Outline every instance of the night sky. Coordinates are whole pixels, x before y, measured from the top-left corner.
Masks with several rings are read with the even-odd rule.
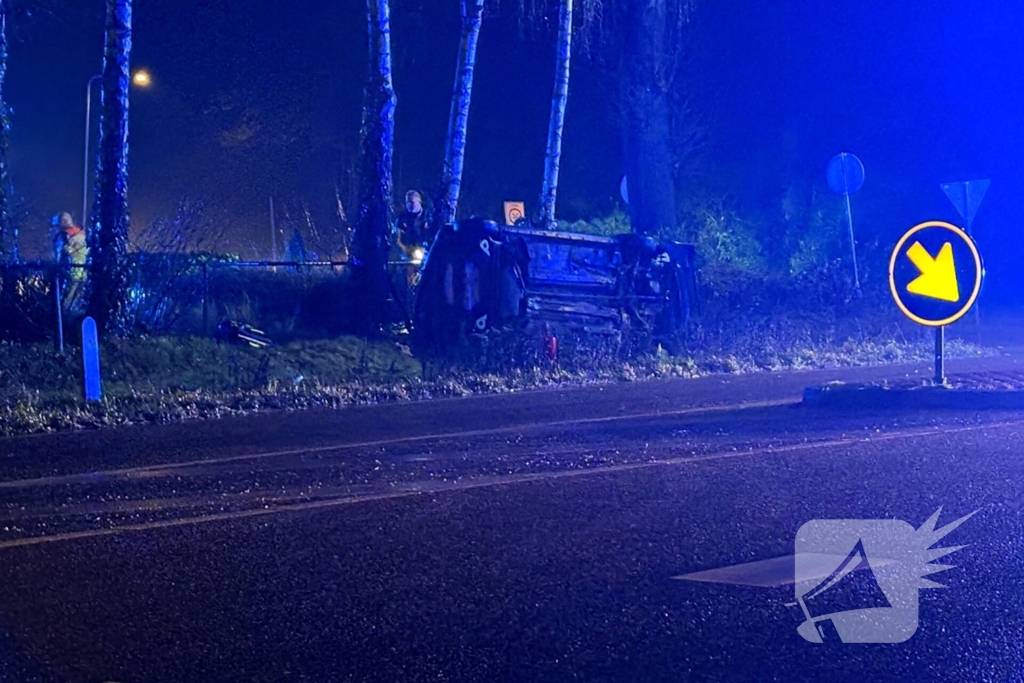
[[[1022,251],[1016,199],[1024,195],[1024,140],[1017,134],[1023,50],[1020,39],[1022,11],[1005,2],[776,0],[699,0],[693,26],[695,51],[689,75],[696,104],[707,121],[709,140],[703,159],[705,181],[753,206],[771,199],[790,183],[821,184],[828,159],[841,150],[857,153],[867,166],[868,182],[853,202],[870,232],[889,239],[920,220],[957,218],[938,186],[941,182],[989,176],[994,182],[975,226],[991,272],[1017,287],[1015,263]],[[135,0],[132,63],[152,70],[154,88],[132,93],[130,207],[137,226],[172,210],[183,195],[205,199],[211,217],[227,228],[233,250],[248,256],[268,246],[267,198],[287,208],[305,200],[315,214],[329,215],[336,180],[350,199],[366,61],[364,3],[357,0]],[[29,252],[44,234],[48,216],[60,210],[80,211],[85,82],[102,67],[102,0],[60,0],[54,13],[21,21],[13,30],[7,93],[13,116],[12,177],[33,213],[24,239]],[[503,199],[537,200],[553,74],[554,36],[550,24],[523,27],[508,4],[490,9],[483,26],[470,128],[462,212],[498,216]],[[412,186],[434,192],[439,174],[458,42],[458,1],[393,0],[397,109],[396,194]],[[605,214],[615,207],[622,164],[607,75],[596,63],[579,54],[574,64],[566,126],[559,214],[570,219]]]

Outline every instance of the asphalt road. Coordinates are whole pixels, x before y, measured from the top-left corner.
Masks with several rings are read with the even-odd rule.
[[[0,681],[477,681],[1024,680],[1024,509],[1021,492],[1024,415],[990,412],[872,414],[813,410],[796,404],[803,386],[838,378],[862,380],[930,373],[920,367],[712,378],[278,415],[171,426],[0,440]],[[966,546],[943,561],[955,567],[931,577],[949,588],[920,591],[919,629],[908,642],[883,645],[811,644],[796,633],[804,614],[793,603],[791,559],[798,528],[813,519],[900,519],[918,527],[942,506],[940,525],[978,511],[939,545]],[[774,572],[742,567],[731,583],[679,580],[680,575],[768,560]],[[1017,369],[1012,358],[950,363],[952,372]]]

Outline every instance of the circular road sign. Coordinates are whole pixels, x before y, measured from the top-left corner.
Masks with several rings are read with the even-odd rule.
[[[953,323],[965,315],[975,303],[980,292],[984,271],[977,247],[965,231],[952,224],[934,221],[915,226],[902,236],[892,253],[889,268],[890,289],[898,307],[910,319],[925,326],[938,327]]]
[[[865,178],[865,168],[859,158],[852,154],[843,152],[836,156],[830,161],[827,171],[827,178],[830,188],[836,193],[842,195],[852,195],[859,191],[863,185]]]

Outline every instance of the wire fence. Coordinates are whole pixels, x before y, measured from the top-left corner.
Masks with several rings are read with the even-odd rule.
[[[229,320],[248,324],[263,330],[271,339],[324,338],[340,335],[352,326],[346,283],[352,268],[347,261],[238,261],[212,255],[136,254],[130,259],[128,302],[135,333],[154,335],[213,336],[220,322]],[[76,341],[75,331],[85,313],[85,298],[91,267],[40,261],[0,265],[0,340],[28,342],[52,341],[60,347],[63,336]],[[411,309],[414,263],[389,262],[391,318],[398,324],[406,320]]]

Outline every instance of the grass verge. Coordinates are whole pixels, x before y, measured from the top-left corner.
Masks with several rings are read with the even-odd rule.
[[[598,353],[587,355],[580,349],[554,366],[505,367],[499,371],[485,372],[449,365],[425,380],[422,365],[401,342],[392,341],[368,342],[355,338],[289,344],[260,350],[222,345],[200,338],[138,338],[104,346],[101,356],[105,396],[102,402],[87,404],[81,400],[81,363],[77,348],[59,356],[47,345],[0,344],[0,432],[1,436],[139,424],[157,424],[278,410],[289,410],[509,392],[540,388],[663,378],[690,378],[716,373],[738,373],[923,361],[931,358],[932,346],[926,341],[910,342],[882,336],[837,342],[815,335],[775,336],[761,329],[744,340],[733,340],[728,351],[719,347],[674,357],[659,349],[624,362]],[[953,340],[948,347],[951,356],[977,356],[989,353],[979,347]]]

